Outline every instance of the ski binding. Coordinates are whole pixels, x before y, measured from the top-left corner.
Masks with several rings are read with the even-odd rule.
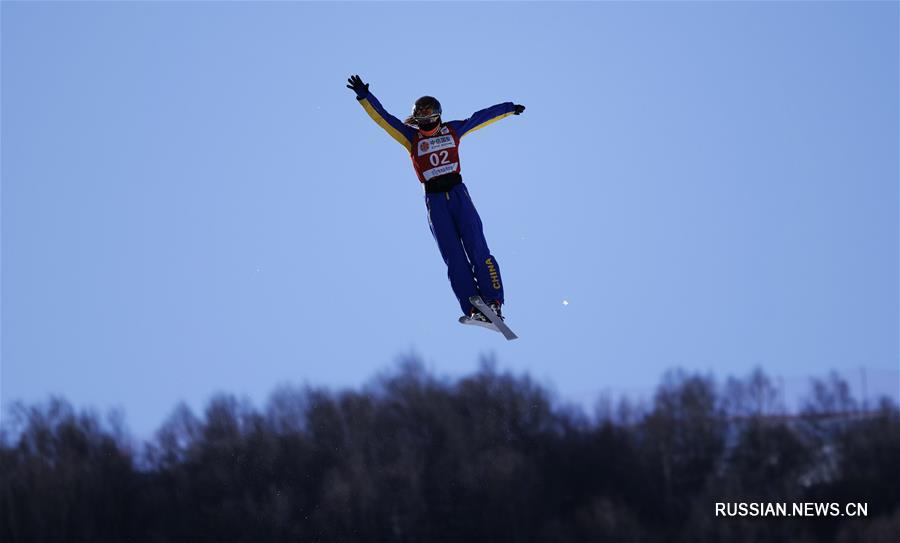
[[[459,318],[459,323],[481,326],[485,328],[499,332],[508,340],[512,340],[518,337],[494,311],[485,303],[481,297],[476,295],[469,298],[470,303],[485,315],[490,321],[490,323],[483,322],[464,316]]]

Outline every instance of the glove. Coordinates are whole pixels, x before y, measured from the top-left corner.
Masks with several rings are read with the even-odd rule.
[[[517,104],[515,104],[514,107],[515,108],[513,113],[516,115],[519,115],[525,110],[525,106]]]
[[[358,99],[364,98],[368,93],[368,89],[369,85],[363,82],[359,75],[352,75],[348,80],[349,84],[345,85],[356,93]]]

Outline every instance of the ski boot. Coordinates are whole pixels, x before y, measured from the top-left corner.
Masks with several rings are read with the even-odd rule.
[[[488,304],[490,308],[500,319],[506,321],[502,314],[501,309],[501,305],[499,301],[496,300]],[[481,316],[484,317],[484,315]]]
[[[458,322],[465,324],[481,326],[493,330],[497,331],[496,327],[479,309],[472,307],[470,311],[469,315],[460,317]]]

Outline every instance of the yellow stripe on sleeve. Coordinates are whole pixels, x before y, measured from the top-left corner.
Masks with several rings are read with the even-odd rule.
[[[464,136],[470,134],[470,133],[485,127],[506,117],[513,114],[515,112],[509,112],[494,118],[479,125],[471,129],[464,134]]]
[[[392,137],[404,146],[408,152],[412,152],[412,144],[404,135],[392,126],[378,113],[367,99],[362,99],[360,103],[371,118]]]

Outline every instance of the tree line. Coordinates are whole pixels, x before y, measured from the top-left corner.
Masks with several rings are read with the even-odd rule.
[[[549,542],[787,542],[884,543],[900,541],[900,408],[887,398],[865,412],[837,374],[813,382],[803,407],[787,417],[771,379],[761,371],[720,382],[710,376],[675,370],[665,375],[652,398],[643,403],[599,401],[593,414],[561,401],[529,376],[502,371],[489,361],[469,375],[453,379],[434,375],[413,357],[356,390],[285,386],[275,390],[262,410],[227,393],[212,397],[201,415],[179,404],[149,442],[135,442],[121,423],[76,408],[60,397],[35,405],[14,404],[5,416],[0,437],[0,540],[7,542]],[[716,516],[714,507],[719,503],[866,503],[867,516],[776,517]]]

